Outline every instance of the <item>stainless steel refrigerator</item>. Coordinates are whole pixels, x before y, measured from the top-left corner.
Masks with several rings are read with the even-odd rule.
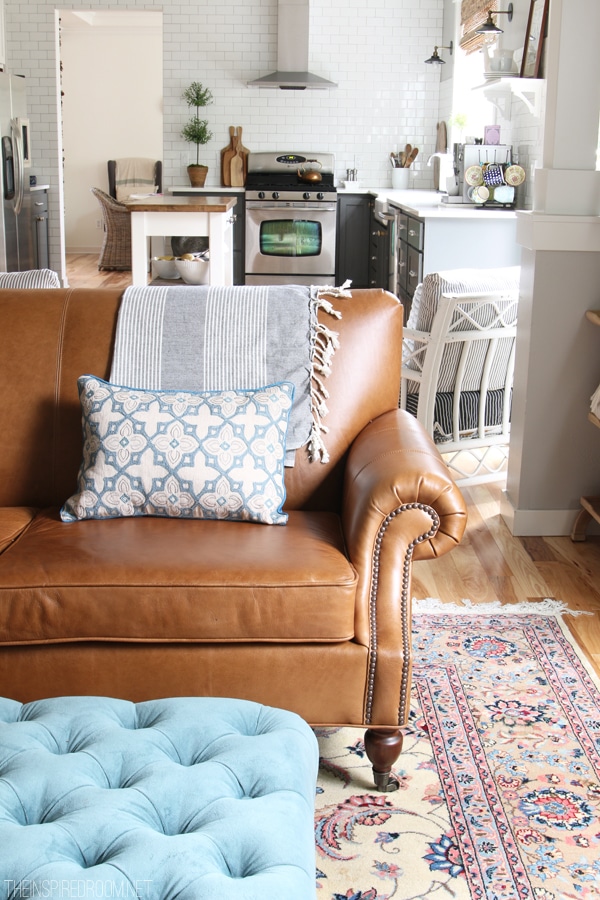
[[[0,72],[0,130],[2,165],[2,174],[0,187],[2,198],[0,221],[0,271],[22,271],[35,268],[33,221],[29,180],[27,169],[30,163],[30,137],[26,101],[25,78]]]

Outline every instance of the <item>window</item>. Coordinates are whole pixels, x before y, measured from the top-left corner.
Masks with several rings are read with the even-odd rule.
[[[461,26],[462,32],[460,40],[460,47],[468,54],[481,50],[486,40],[486,35],[476,33],[476,28],[485,22],[488,16],[488,12],[495,4],[490,0],[462,0],[461,7]]]

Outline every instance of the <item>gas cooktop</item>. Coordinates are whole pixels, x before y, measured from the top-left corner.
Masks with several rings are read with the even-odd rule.
[[[252,200],[293,200],[297,197],[306,201],[336,200],[336,190],[334,183],[334,155],[330,153],[300,152],[285,153],[269,152],[249,153],[246,183],[246,198]]]

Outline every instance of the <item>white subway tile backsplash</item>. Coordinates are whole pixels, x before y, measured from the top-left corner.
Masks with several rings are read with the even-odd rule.
[[[182,88],[197,79],[212,89],[215,101],[204,113],[215,136],[203,151],[211,162],[207,185],[219,186],[219,153],[228,141],[228,125],[243,124],[245,146],[253,150],[313,148],[335,152],[338,178],[355,162],[362,185],[391,185],[389,153],[409,141],[421,149],[415,165],[414,186],[431,187],[432,179],[425,162],[435,146],[437,121],[450,116],[452,104],[447,81],[441,81],[439,69],[423,64],[435,44],[441,44],[444,0],[311,0],[309,66],[312,71],[337,82],[339,87],[330,91],[283,92],[249,89],[245,82],[274,70],[277,57],[277,0],[250,0],[246,2],[182,0],[162,3],[139,0],[92,0],[59,4],[65,8],[163,10],[163,59],[164,187],[185,181],[185,163],[191,151],[179,134],[189,111],[181,99]],[[32,131],[37,149],[36,170],[39,178],[57,185],[58,173],[57,70],[55,24],[56,0],[30,0],[25,7],[19,0],[5,0],[7,67],[28,77]],[[53,247],[58,243],[58,217],[51,217]],[[51,203],[56,205],[56,190],[51,195]],[[89,75],[101,80],[101,71]]]

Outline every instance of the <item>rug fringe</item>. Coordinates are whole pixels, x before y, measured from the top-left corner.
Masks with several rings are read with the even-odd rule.
[[[433,613],[485,615],[490,614],[527,614],[556,616],[561,615],[593,615],[591,611],[575,610],[570,609],[564,601],[548,598],[538,601],[526,601],[513,604],[504,604],[499,601],[493,601],[480,604],[474,603],[468,599],[462,599],[461,604],[453,603],[445,603],[435,598],[426,598],[422,599],[413,599],[413,615]]]

